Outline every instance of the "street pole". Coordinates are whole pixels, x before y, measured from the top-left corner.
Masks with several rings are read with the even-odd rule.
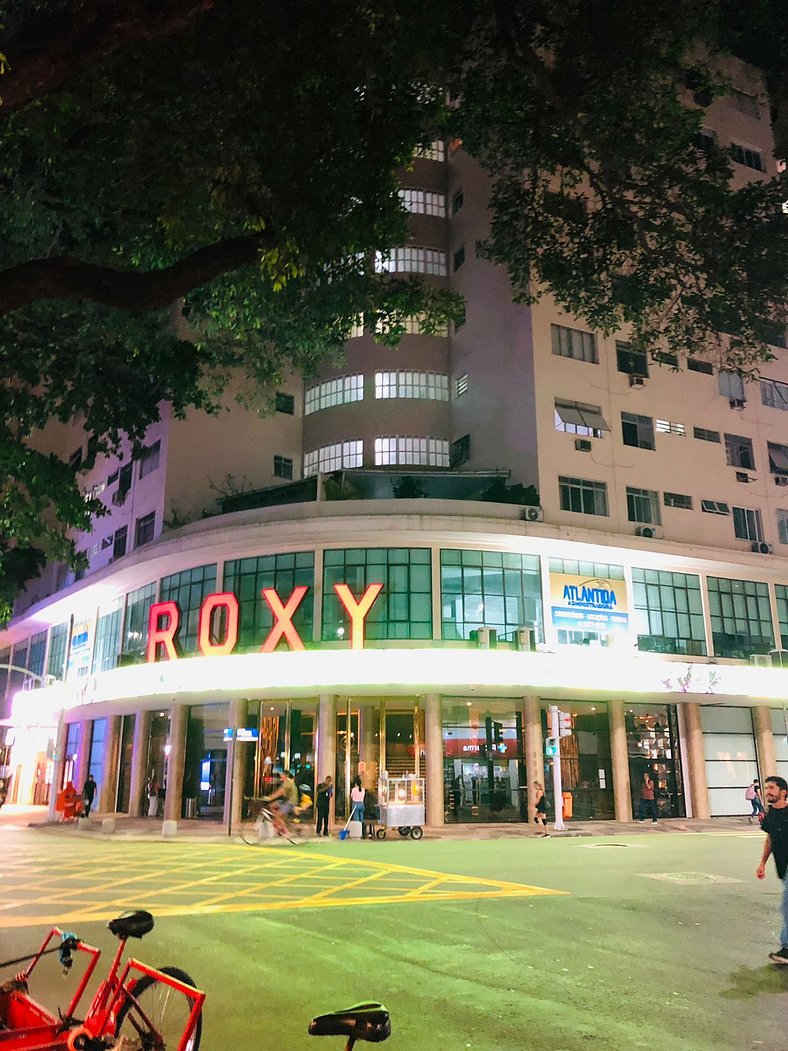
[[[559,711],[557,705],[551,705],[549,710],[550,720],[550,733],[556,745],[556,753],[553,757],[553,778],[555,815],[554,830],[559,831],[566,829],[563,818],[562,777],[561,767]]]
[[[227,833],[229,838],[232,834],[233,791],[234,781],[234,756],[236,744],[237,728],[233,726],[230,728],[231,736],[228,751],[228,761],[230,765],[228,812],[228,826]]]

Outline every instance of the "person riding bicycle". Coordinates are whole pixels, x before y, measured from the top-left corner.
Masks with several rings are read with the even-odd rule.
[[[298,788],[293,777],[289,771],[282,771],[280,786],[269,796],[265,798],[268,803],[274,803],[276,808],[275,812],[286,830],[292,818],[293,814],[299,801]]]

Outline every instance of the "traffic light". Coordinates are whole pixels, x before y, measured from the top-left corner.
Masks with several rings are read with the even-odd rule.
[[[495,750],[501,752],[505,750],[505,746],[503,742],[503,724],[499,722],[493,722],[493,741]]]
[[[545,743],[545,757],[556,757],[558,754],[558,741],[548,738]]]
[[[570,713],[558,710],[558,721],[559,737],[564,737],[569,736],[573,733],[572,721],[572,717]]]

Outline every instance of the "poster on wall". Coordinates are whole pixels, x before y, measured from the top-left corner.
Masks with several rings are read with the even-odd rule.
[[[627,632],[629,627],[628,597],[625,580],[611,580],[603,578],[589,578],[579,575],[550,573],[552,623],[558,629],[606,634]]]
[[[72,627],[66,675],[66,679],[81,678],[89,675],[92,657],[94,626],[92,621],[84,620],[74,620]]]

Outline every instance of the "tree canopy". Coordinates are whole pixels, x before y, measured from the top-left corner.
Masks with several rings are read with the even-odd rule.
[[[769,78],[779,156],[788,156],[786,30],[782,0],[628,0],[290,0],[8,0],[0,6],[0,229],[0,408],[0,541],[63,558],[68,528],[87,528],[99,505],[81,498],[74,467],[36,450],[36,435],[48,420],[81,417],[97,451],[112,450],[124,433],[139,441],[165,399],[181,414],[190,406],[210,408],[227,375],[241,368],[263,389],[288,367],[309,374],[339,354],[357,315],[386,319],[394,341],[406,316],[423,311],[436,325],[458,308],[453,299],[420,283],[377,274],[372,260],[407,237],[396,172],[435,136],[459,138],[492,178],[492,227],[483,251],[508,269],[515,295],[524,300],[545,290],[603,332],[627,326],[643,348],[715,353],[732,367],[750,369],[768,354],[763,325],[784,323],[788,284],[788,189],[784,175],[733,190],[727,150],[698,136],[708,102],[730,90],[723,71],[728,52],[758,64]],[[175,303],[187,319],[189,336],[173,320]]]

